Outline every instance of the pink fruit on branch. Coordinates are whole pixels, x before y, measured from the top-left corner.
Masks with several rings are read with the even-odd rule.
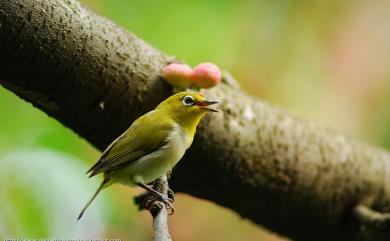
[[[202,63],[198,65],[197,65],[192,72],[191,77],[191,79],[195,85],[201,88],[210,88],[215,86],[220,83],[221,79],[221,72],[218,66],[212,63]]]
[[[184,89],[188,87],[192,84],[191,77],[192,71],[191,67],[185,64],[174,63],[167,65],[163,70],[163,76],[166,81],[170,84],[176,87],[182,88]]]

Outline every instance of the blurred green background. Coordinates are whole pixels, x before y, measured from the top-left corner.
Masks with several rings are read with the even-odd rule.
[[[375,145],[390,148],[390,13],[390,2],[386,0],[361,1],[357,0],[314,0],[310,1],[252,0],[235,1],[231,0],[162,1],[152,0],[82,0],[84,4],[136,34],[156,47],[193,65],[206,61],[216,63],[233,74],[247,92],[269,101],[283,105],[305,117],[333,127],[349,135]],[[117,185],[103,191],[81,221],[76,223],[77,214],[98,185],[99,180],[88,179],[83,173],[99,158],[99,152],[75,134],[5,89],[0,87],[0,238],[119,238],[123,240],[151,240],[152,233],[149,214],[145,212],[139,213],[132,202],[132,197],[139,191]],[[176,213],[170,219],[170,227],[174,240],[286,240],[258,228],[232,212],[210,203],[179,194],[175,200]]]

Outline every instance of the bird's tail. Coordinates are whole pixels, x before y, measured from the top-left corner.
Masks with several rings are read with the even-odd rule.
[[[105,185],[106,184],[108,183],[110,179],[109,178],[105,178],[100,185],[92,197],[86,204],[78,216],[77,220],[79,220],[83,215],[86,210],[90,205],[99,193],[103,188]]]

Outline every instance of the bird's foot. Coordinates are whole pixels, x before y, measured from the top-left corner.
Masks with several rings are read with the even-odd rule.
[[[168,187],[168,191],[167,194],[168,196],[172,201],[173,202],[175,198],[175,194],[173,190]]]
[[[171,203],[173,202],[174,194],[172,190],[168,188],[167,195],[160,192],[144,184],[137,184],[141,187],[148,191],[151,195],[149,196],[145,202],[145,209],[152,210],[152,209],[156,200],[160,201],[165,204],[165,207],[170,211],[169,215],[171,215],[173,214],[175,209]]]
[[[169,215],[171,215],[173,214],[175,210],[172,204],[173,200],[174,202],[173,198],[170,197],[171,194],[168,191],[168,195],[167,195],[160,193],[152,193],[156,198],[158,200],[164,203],[167,210],[170,210]]]
[[[150,193],[149,197],[147,199],[146,197],[144,208],[151,211],[157,207],[159,209],[163,208],[155,202],[158,201],[162,202],[167,210],[169,210],[169,213],[167,214],[171,215],[174,213],[175,209],[173,205],[172,206],[173,199],[161,193],[157,194],[158,193]]]

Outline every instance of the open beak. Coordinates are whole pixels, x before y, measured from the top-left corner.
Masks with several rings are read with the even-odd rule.
[[[202,100],[204,101],[200,101],[195,104],[200,107],[202,109],[203,109],[214,112],[218,112],[218,111],[207,107],[209,106],[217,103],[219,102],[214,101]]]

